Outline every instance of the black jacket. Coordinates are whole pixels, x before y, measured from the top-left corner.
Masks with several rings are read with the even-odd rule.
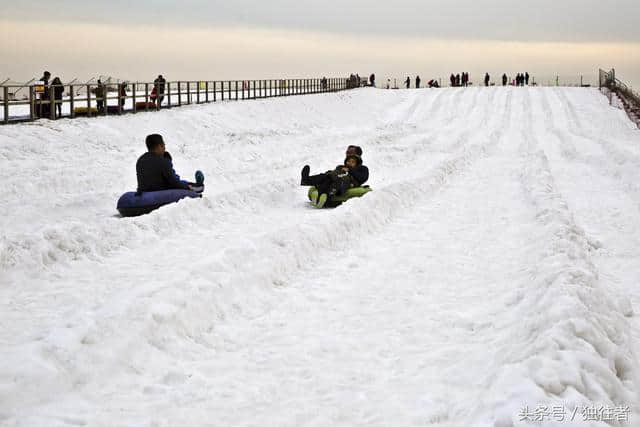
[[[140,157],[136,164],[138,187],[138,192],[153,191],[157,191],[171,189],[189,189],[188,185],[181,182],[175,177],[170,161],[151,152],[147,152]]]
[[[54,99],[57,100],[61,100],[63,96],[64,90],[64,86],[60,85],[57,85],[53,87],[54,91]]]
[[[359,186],[363,184],[367,181],[369,176],[369,172],[367,167],[363,165],[359,165],[354,168],[349,170],[349,174],[353,181]]]
[[[154,87],[156,88],[157,94],[163,94],[165,91],[165,87],[166,79],[162,78],[163,79],[157,78],[154,81]]]

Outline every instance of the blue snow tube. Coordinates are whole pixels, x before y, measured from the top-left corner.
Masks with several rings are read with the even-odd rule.
[[[123,217],[131,217],[146,214],[162,206],[179,201],[184,198],[200,198],[202,194],[188,190],[176,189],[138,193],[136,192],[127,192],[120,197],[117,204],[117,209]]]

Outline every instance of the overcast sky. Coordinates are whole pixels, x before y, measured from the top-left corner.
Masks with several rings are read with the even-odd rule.
[[[470,69],[476,73],[494,64],[489,71],[496,72],[509,67],[525,67],[550,74],[595,72],[599,66],[616,66],[633,81],[640,82],[640,51],[635,50],[640,44],[640,0],[539,0],[528,2],[508,0],[451,0],[447,1],[401,0],[382,2],[371,0],[108,0],[60,0],[47,2],[32,0],[0,0],[0,54],[6,65],[0,65],[0,77],[27,77],[47,64],[68,75],[92,74],[91,65],[100,74],[116,74],[136,80],[159,67],[181,78],[226,78],[241,73],[243,78],[271,77],[275,72],[297,76],[317,70],[321,73],[369,72],[373,68],[389,74],[424,73],[443,73],[447,67],[462,67],[460,55],[467,55]],[[339,53],[335,45],[359,45],[372,55]],[[180,60],[179,65],[169,58],[158,58],[153,40],[164,43],[164,53]],[[218,55],[217,59],[198,57],[198,52]],[[524,45],[531,46],[531,57],[521,54]],[[211,70],[207,75],[195,77],[193,72]],[[135,63],[136,54],[145,59],[143,63]],[[303,51],[293,51],[292,45]]]

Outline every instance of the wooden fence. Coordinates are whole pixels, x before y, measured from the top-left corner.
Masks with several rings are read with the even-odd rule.
[[[608,97],[611,105],[614,94],[620,99],[623,108],[631,120],[640,128],[640,95],[629,86],[620,80],[616,78],[615,68],[609,71],[599,69],[599,84],[600,90],[606,89],[606,94]]]
[[[283,79],[231,81],[169,81],[159,84],[146,82],[71,84],[46,87],[38,82],[19,85],[0,85],[0,93],[3,113],[1,123],[6,124],[37,120],[41,118],[52,119],[99,116],[157,110],[185,105],[225,101],[232,101],[341,91],[354,88],[347,78],[324,78],[320,79]],[[22,90],[24,99],[15,99]]]

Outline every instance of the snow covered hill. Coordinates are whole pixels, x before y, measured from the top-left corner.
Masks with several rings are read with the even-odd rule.
[[[401,426],[640,425],[640,133],[621,111],[611,108],[595,89],[509,87],[398,91],[364,89],[341,93],[189,107],[154,113],[0,127],[0,179],[4,189],[0,208],[0,426]],[[120,194],[135,188],[135,160],[145,151],[144,136],[162,133],[179,175],[190,176],[196,168],[205,171],[207,188],[203,200],[186,200],[139,218],[119,218],[114,206]],[[349,144],[362,145],[374,192],[330,211],[310,208],[300,181],[300,167],[309,163],[314,173],[335,167]],[[605,409],[590,421],[591,408]]]

